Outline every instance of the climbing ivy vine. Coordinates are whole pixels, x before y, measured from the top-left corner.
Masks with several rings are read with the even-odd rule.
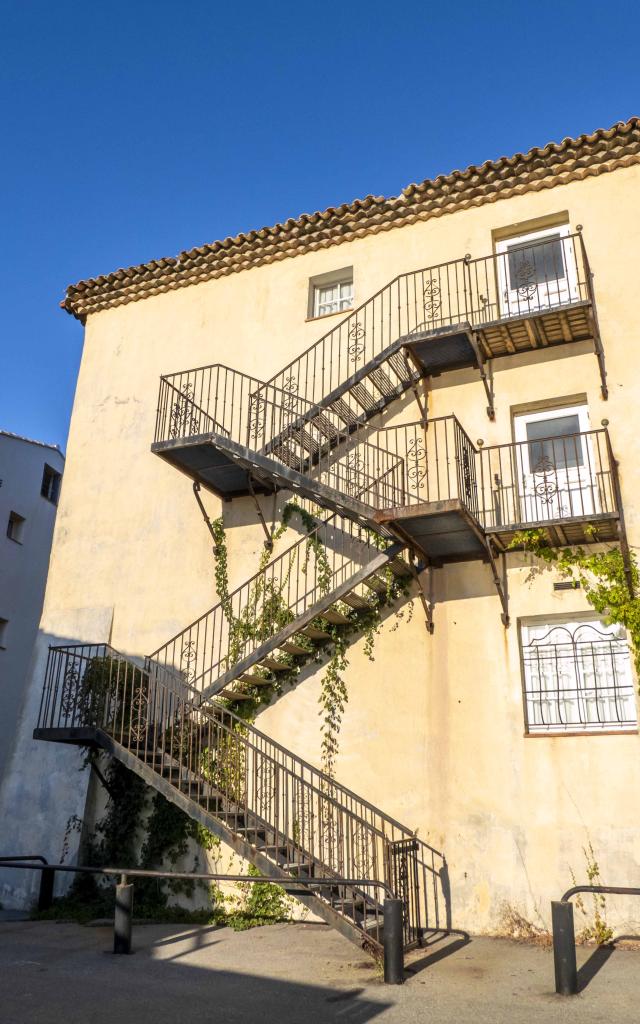
[[[292,553],[287,567],[281,572],[279,582],[267,577],[264,571],[272,556],[275,544],[285,533],[293,517],[298,515],[306,532],[306,550],[302,571],[305,575],[313,557],[318,590],[322,595],[329,592],[333,576],[324,546],[319,535],[319,519],[292,499],[283,507],[280,524],[272,531],[271,542],[262,553],[244,606],[236,613],[229,590],[226,536],[222,517],[213,521],[215,574],[216,589],[229,627],[229,640],[226,664],[229,668],[240,660],[248,643],[264,641],[295,618],[284,597],[296,557]],[[330,623],[320,616],[311,624],[328,635],[326,641],[318,644],[299,634],[295,644],[308,648],[306,657],[319,661],[323,655],[329,655],[321,681],[319,700],[321,723],[321,765],[324,772],[334,778],[340,731],[348,699],[348,691],[344,676],[349,664],[347,654],[349,638],[356,632],[364,634],[364,655],[373,662],[375,639],[382,626],[381,609],[409,591],[406,582],[396,578],[388,566],[385,571],[385,593],[372,592],[363,608],[353,608],[343,603],[337,606],[346,621],[338,624]],[[250,684],[243,683],[243,690],[252,694],[254,699],[228,703],[236,714],[252,722],[261,705],[268,704],[284,683],[296,678],[301,656],[281,655],[281,661],[289,671],[278,672],[278,678],[264,677],[271,685],[251,688]],[[362,528],[367,540],[379,549],[384,549],[386,541],[375,532]],[[398,619],[404,612],[397,610]]]

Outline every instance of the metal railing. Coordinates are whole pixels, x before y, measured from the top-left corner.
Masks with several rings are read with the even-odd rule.
[[[378,359],[400,339],[461,324],[477,328],[506,319],[531,316],[581,303],[594,304],[591,274],[582,234],[549,237],[510,247],[508,251],[474,259],[466,257],[397,276],[268,381],[264,382],[217,364],[161,377],[155,436],[156,442],[213,432],[255,448],[258,435],[265,443],[291,425],[293,415],[304,417],[317,406],[327,407],[373,359]],[[345,417],[336,423],[341,434],[360,418],[353,406],[344,405]]]
[[[387,451],[400,465],[396,475],[396,490],[400,499],[395,504],[412,505],[458,499],[477,517],[479,513],[477,470],[478,452],[455,416],[432,418],[426,423],[419,421],[370,430],[367,435],[375,446]],[[377,504],[378,509],[391,507]]]
[[[432,331],[462,323],[477,327],[499,320],[531,315],[581,302],[593,302],[590,274],[581,233],[551,239],[545,238],[514,247],[509,251],[474,259],[467,257],[400,275],[375,294],[268,381],[266,385],[282,389],[314,404],[320,403],[368,363],[399,339],[415,333]]]
[[[400,984],[404,983],[403,902],[393,896],[385,883],[368,879],[334,878],[297,881],[267,875],[227,874],[219,873],[167,871],[150,869],[101,867],[59,864],[49,865],[45,858],[37,856],[0,857],[0,866],[20,870],[33,870],[41,872],[40,896],[37,907],[39,913],[51,909],[53,901],[53,882],[56,873],[99,875],[120,879],[115,887],[114,926],[113,953],[119,955],[131,954],[132,949],[134,886],[129,879],[146,878],[196,882],[235,883],[243,886],[275,883],[291,895],[304,897],[318,889],[332,887],[357,888],[364,891],[372,890],[374,895],[381,891],[384,899],[383,970],[385,984]]]
[[[445,863],[441,853],[416,838],[412,831],[214,701],[195,707],[190,693],[181,694],[106,645],[51,647],[38,723],[38,729],[99,729],[186,795],[193,803],[224,823],[225,828],[258,849],[271,849],[271,858],[290,869],[331,877],[366,878],[383,883],[404,903],[405,947],[420,942],[427,931],[438,930],[440,918],[441,878]],[[340,892],[329,899],[333,909],[354,920],[364,937],[375,935],[381,924],[381,905],[362,892]]]
[[[147,658],[146,667],[150,673],[173,677],[201,694],[244,661],[267,641],[310,610],[371,562],[390,543],[346,518],[334,516],[297,541],[210,609]],[[293,658],[280,655],[283,671],[294,664]]]
[[[575,895],[583,893],[640,896],[640,887],[630,887],[592,885],[574,885],[563,895],[560,901],[551,901],[555,981],[556,991],[559,995],[575,995],[579,991],[575,939],[573,906],[569,901]]]
[[[606,428],[561,436],[547,437],[481,448],[478,456],[479,518],[486,529],[503,529],[531,524],[610,515],[618,510],[616,469]]]

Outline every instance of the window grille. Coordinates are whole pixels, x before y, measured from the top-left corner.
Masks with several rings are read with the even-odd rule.
[[[628,642],[622,628],[598,622],[573,622],[537,624],[521,627],[526,725],[528,733],[611,731],[633,729],[637,724],[637,713]]]

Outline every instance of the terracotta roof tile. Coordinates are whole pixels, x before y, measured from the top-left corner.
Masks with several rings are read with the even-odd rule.
[[[468,207],[488,203],[513,195],[549,188],[640,162],[640,117],[592,133],[531,149],[528,153],[505,157],[408,186],[396,197],[370,196],[317,212],[181,252],[178,256],[154,260],[69,286],[61,307],[80,319],[98,311],[296,255],[321,249]]]

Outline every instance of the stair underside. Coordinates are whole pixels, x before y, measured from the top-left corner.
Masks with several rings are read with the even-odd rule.
[[[35,739],[95,747],[104,750],[138,775],[151,787],[230,846],[238,855],[252,864],[263,874],[278,880],[297,880],[291,871],[283,868],[257,846],[250,843],[224,824],[214,815],[184,793],[142,760],[102,730],[94,728],[71,728],[67,729],[36,729],[33,734]],[[382,946],[376,935],[357,926],[347,914],[338,912],[333,906],[310,891],[302,889],[291,893],[327,923],[361,948],[378,955],[382,952]],[[262,829],[268,829],[272,826],[257,823],[245,830],[255,835]],[[327,875],[327,888],[332,886],[331,875]],[[351,893],[354,908],[359,897]]]
[[[610,542],[619,540],[619,515],[616,511],[585,516],[578,516],[569,518],[541,520],[519,524],[511,524],[487,527],[485,533],[490,536],[499,550],[508,550],[517,532],[532,529],[545,529],[550,545],[554,547],[570,546],[598,542]],[[594,536],[593,527],[597,530]]]
[[[428,502],[383,510],[375,514],[375,521],[381,525],[399,527],[404,535],[435,565],[447,561],[481,558],[486,556],[486,546],[483,542],[483,530],[459,499],[452,499],[447,501]]]
[[[286,489],[303,495],[330,510],[362,523],[370,522],[374,510],[364,502],[343,493],[274,459],[253,451],[222,435],[210,433],[156,443],[152,447],[153,452],[220,497],[229,498],[250,495],[252,486],[254,493],[269,493],[276,489]]]
[[[479,316],[476,322],[475,329],[484,358],[489,359],[575,342],[594,341],[596,332],[591,304],[586,300],[551,309],[532,311],[519,316],[490,320],[483,324]]]

